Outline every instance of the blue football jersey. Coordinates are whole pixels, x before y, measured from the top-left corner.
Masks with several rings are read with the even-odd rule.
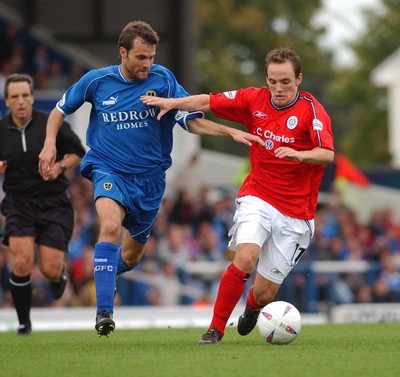
[[[79,81],[69,88],[57,104],[57,108],[65,115],[73,113],[85,102],[89,102],[92,106],[86,137],[86,142],[90,149],[83,159],[81,166],[82,170],[91,165],[105,165],[113,171],[130,174],[142,174],[156,170],[162,167],[164,171],[171,166],[171,154],[173,143],[173,127],[178,124],[187,131],[186,120],[195,117],[204,116],[201,112],[190,113],[179,111],[170,111],[162,117],[161,121],[156,120],[159,109],[143,104],[140,100],[141,95],[153,95],[163,97],[184,97],[189,95],[186,91],[177,81],[171,71],[161,65],[153,64],[148,78],[143,81],[129,81],[124,78],[118,65],[92,70],[84,75]]]

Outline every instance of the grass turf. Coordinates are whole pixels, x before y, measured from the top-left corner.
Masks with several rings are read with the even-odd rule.
[[[205,329],[157,329],[117,330],[108,337],[98,338],[95,331],[34,332],[31,337],[21,337],[12,332],[0,333],[0,377],[50,376],[63,377],[120,376],[157,376],[161,377],[200,376],[236,376],[335,377],[360,376],[364,377],[399,376],[398,357],[400,349],[400,324],[392,323],[373,324],[323,325],[304,325],[298,339],[288,345],[269,345],[260,338],[256,329],[249,336],[243,337],[238,335],[235,328],[228,328],[220,345],[198,345],[197,342]]]

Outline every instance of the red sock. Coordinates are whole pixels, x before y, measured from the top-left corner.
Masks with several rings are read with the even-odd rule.
[[[244,290],[246,281],[250,275],[242,271],[232,264],[230,264],[221,279],[215,304],[213,316],[209,329],[215,326],[219,332],[223,335],[228,320],[232,312],[239,300]]]
[[[250,310],[255,311],[261,309],[261,308],[257,302],[256,301],[254,295],[254,286],[252,286],[249,291],[248,296],[247,294],[246,304],[247,306]],[[276,297],[274,297],[274,299],[270,302],[276,301]]]
[[[252,286],[249,291],[248,296],[247,294],[246,304],[249,309],[253,311],[259,310],[260,308],[254,297],[254,287]]]

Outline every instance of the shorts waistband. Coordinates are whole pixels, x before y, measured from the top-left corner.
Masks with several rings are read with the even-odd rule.
[[[155,177],[165,173],[162,167],[160,166],[157,167],[148,172],[132,174],[124,173],[118,173],[121,174],[123,176],[138,179],[142,179]]]

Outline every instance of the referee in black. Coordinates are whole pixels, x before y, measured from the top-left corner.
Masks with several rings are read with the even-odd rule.
[[[68,243],[71,239],[74,221],[73,209],[67,191],[69,182],[64,173],[80,163],[85,151],[78,136],[72,131],[68,123],[64,122],[57,137],[57,162],[51,172],[43,178],[38,172],[38,157],[45,139],[48,114],[34,109],[33,79],[29,74],[10,74],[5,81],[4,97],[6,105],[9,109],[9,114],[0,121],[0,174],[4,175],[3,188],[5,196],[1,204],[1,211],[5,217],[5,235],[3,241],[10,249],[12,258],[10,284],[10,290],[17,313],[19,324],[17,332],[20,335],[30,335],[32,331],[30,316],[32,296],[31,274],[36,258],[35,253],[37,249],[37,259],[40,271],[49,280],[49,291],[54,299],[61,298],[67,283],[63,252],[67,252]]]

